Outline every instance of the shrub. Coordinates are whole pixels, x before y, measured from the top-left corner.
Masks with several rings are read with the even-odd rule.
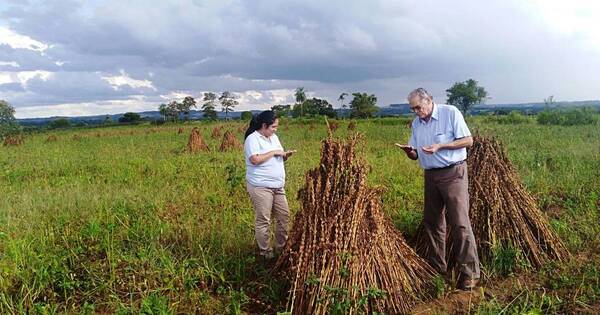
[[[551,109],[553,110],[547,109],[541,112],[537,116],[537,123],[544,125],[558,125],[567,126],[578,125],[595,124],[598,120],[597,111],[593,109],[589,108],[573,108],[567,110]]]
[[[245,111],[241,113],[241,120],[247,121],[251,120],[253,115],[252,112],[248,111]]]
[[[530,119],[529,118],[518,111],[512,111],[509,114],[505,115],[491,115],[486,118],[486,121],[491,122],[495,122],[501,124],[520,124],[529,123]]]
[[[71,126],[71,125],[70,121],[66,118],[57,118],[59,119],[55,119],[48,123],[48,129],[56,129],[67,128]]]

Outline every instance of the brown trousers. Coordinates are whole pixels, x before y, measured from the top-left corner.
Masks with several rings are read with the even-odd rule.
[[[275,228],[275,242],[274,246],[276,251],[281,251],[285,245],[287,238],[287,232],[289,216],[289,209],[284,188],[278,188],[257,187],[247,183],[247,189],[253,204],[255,215],[255,237],[260,251],[260,255],[267,257],[272,257],[273,253],[270,243],[270,234],[271,216],[273,215],[276,221]]]
[[[434,268],[443,273],[447,272],[446,253],[446,225],[450,226],[450,236],[453,245],[450,254],[459,267],[460,277],[464,279],[478,279],[480,275],[479,262],[475,240],[469,217],[469,204],[467,164],[464,162],[447,169],[437,170],[425,170],[425,199],[424,222],[425,232],[431,248],[427,259]]]

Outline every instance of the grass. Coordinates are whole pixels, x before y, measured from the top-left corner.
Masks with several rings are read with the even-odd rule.
[[[158,314],[200,312],[205,314],[285,311],[286,285],[269,275],[254,259],[253,210],[245,189],[244,176],[245,168],[242,152],[215,152],[220,142],[209,137],[215,124],[224,125],[242,139],[238,122],[184,124],[185,133],[177,135],[179,125],[151,126],[147,125],[56,131],[57,141],[47,143],[48,133],[27,136],[22,146],[0,147],[0,314],[32,313],[36,314],[105,312]],[[476,311],[480,313],[559,312],[571,306],[585,310],[600,301],[600,252],[599,198],[600,192],[600,129],[596,126],[554,126],[538,125],[530,121],[515,125],[500,124],[469,117],[470,129],[495,136],[505,143],[511,158],[528,189],[536,196],[541,207],[549,213],[552,225],[575,255],[574,260],[563,266],[552,266],[528,277],[513,294],[497,294],[481,303]],[[423,182],[421,171],[416,163],[407,159],[393,146],[393,142],[406,142],[410,132],[404,119],[386,118],[358,122],[357,131],[366,134],[365,157],[372,168],[369,183],[387,187],[382,202],[397,227],[408,236],[413,234],[421,218]],[[286,164],[288,201],[294,214],[299,208],[296,193],[304,181],[304,172],[318,164],[320,141],[326,134],[324,123],[317,121],[282,121],[278,134],[285,148],[299,150]],[[192,126],[198,126],[213,152],[192,155],[183,152]],[[511,251],[503,250],[499,252],[498,273],[511,274]],[[346,134],[346,123],[342,123],[336,134]],[[304,123],[317,125],[313,131]],[[519,280],[517,274],[508,281]],[[260,306],[256,299],[269,306]]]

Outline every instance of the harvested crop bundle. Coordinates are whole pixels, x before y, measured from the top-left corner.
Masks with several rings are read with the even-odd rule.
[[[20,135],[9,135],[4,138],[3,146],[19,146],[23,144],[24,142],[24,137]]]
[[[219,151],[223,152],[231,150],[242,149],[242,145],[232,132],[228,130],[228,132],[227,130],[223,136],[223,138],[220,147]]]
[[[328,124],[328,128],[331,132],[335,132],[339,127],[339,122],[335,121],[328,121],[327,124]]]
[[[348,124],[347,129],[350,130],[351,130],[351,131],[356,129],[356,125],[355,121],[352,121]]]
[[[221,137],[222,133],[221,132],[222,127],[218,126],[215,126],[212,131],[211,136],[213,139],[217,139]]]
[[[342,313],[381,312],[388,314],[407,313],[415,302],[430,296],[431,282],[435,272],[408,245],[382,210],[381,197],[382,189],[368,187],[366,183],[367,169],[365,161],[356,157],[356,146],[359,139],[357,134],[345,141],[335,140],[330,136],[322,142],[320,166],[308,172],[305,177],[305,184],[298,194],[302,209],[297,215],[286,246],[274,268],[291,281],[289,304],[292,314],[321,314],[330,313],[342,307]]]
[[[191,153],[195,153],[209,150],[209,148],[202,138],[200,131],[198,127],[194,127],[191,132],[189,138],[187,146],[187,151]]]
[[[539,208],[535,200],[526,190],[500,143],[494,139],[479,136],[475,136],[473,146],[469,149],[467,161],[468,165],[470,204],[469,215],[476,241],[480,260],[488,263],[494,260],[494,251],[500,249],[516,250],[523,262],[522,266],[530,266],[537,269],[551,260],[563,261],[569,254],[563,243],[549,226],[548,220]],[[429,250],[420,226],[415,241],[417,251],[424,256]],[[447,238],[447,253],[452,249],[451,239]],[[453,266],[455,262],[449,260],[448,267]]]
[[[46,142],[54,142],[58,140],[58,139],[56,135],[49,135],[46,140]]]

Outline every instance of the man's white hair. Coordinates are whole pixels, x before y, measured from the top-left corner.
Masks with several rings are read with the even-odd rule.
[[[418,88],[412,91],[408,94],[407,100],[410,102],[410,100],[416,97],[417,97],[421,100],[426,99],[433,101],[433,98],[431,94],[425,89],[421,87]]]

